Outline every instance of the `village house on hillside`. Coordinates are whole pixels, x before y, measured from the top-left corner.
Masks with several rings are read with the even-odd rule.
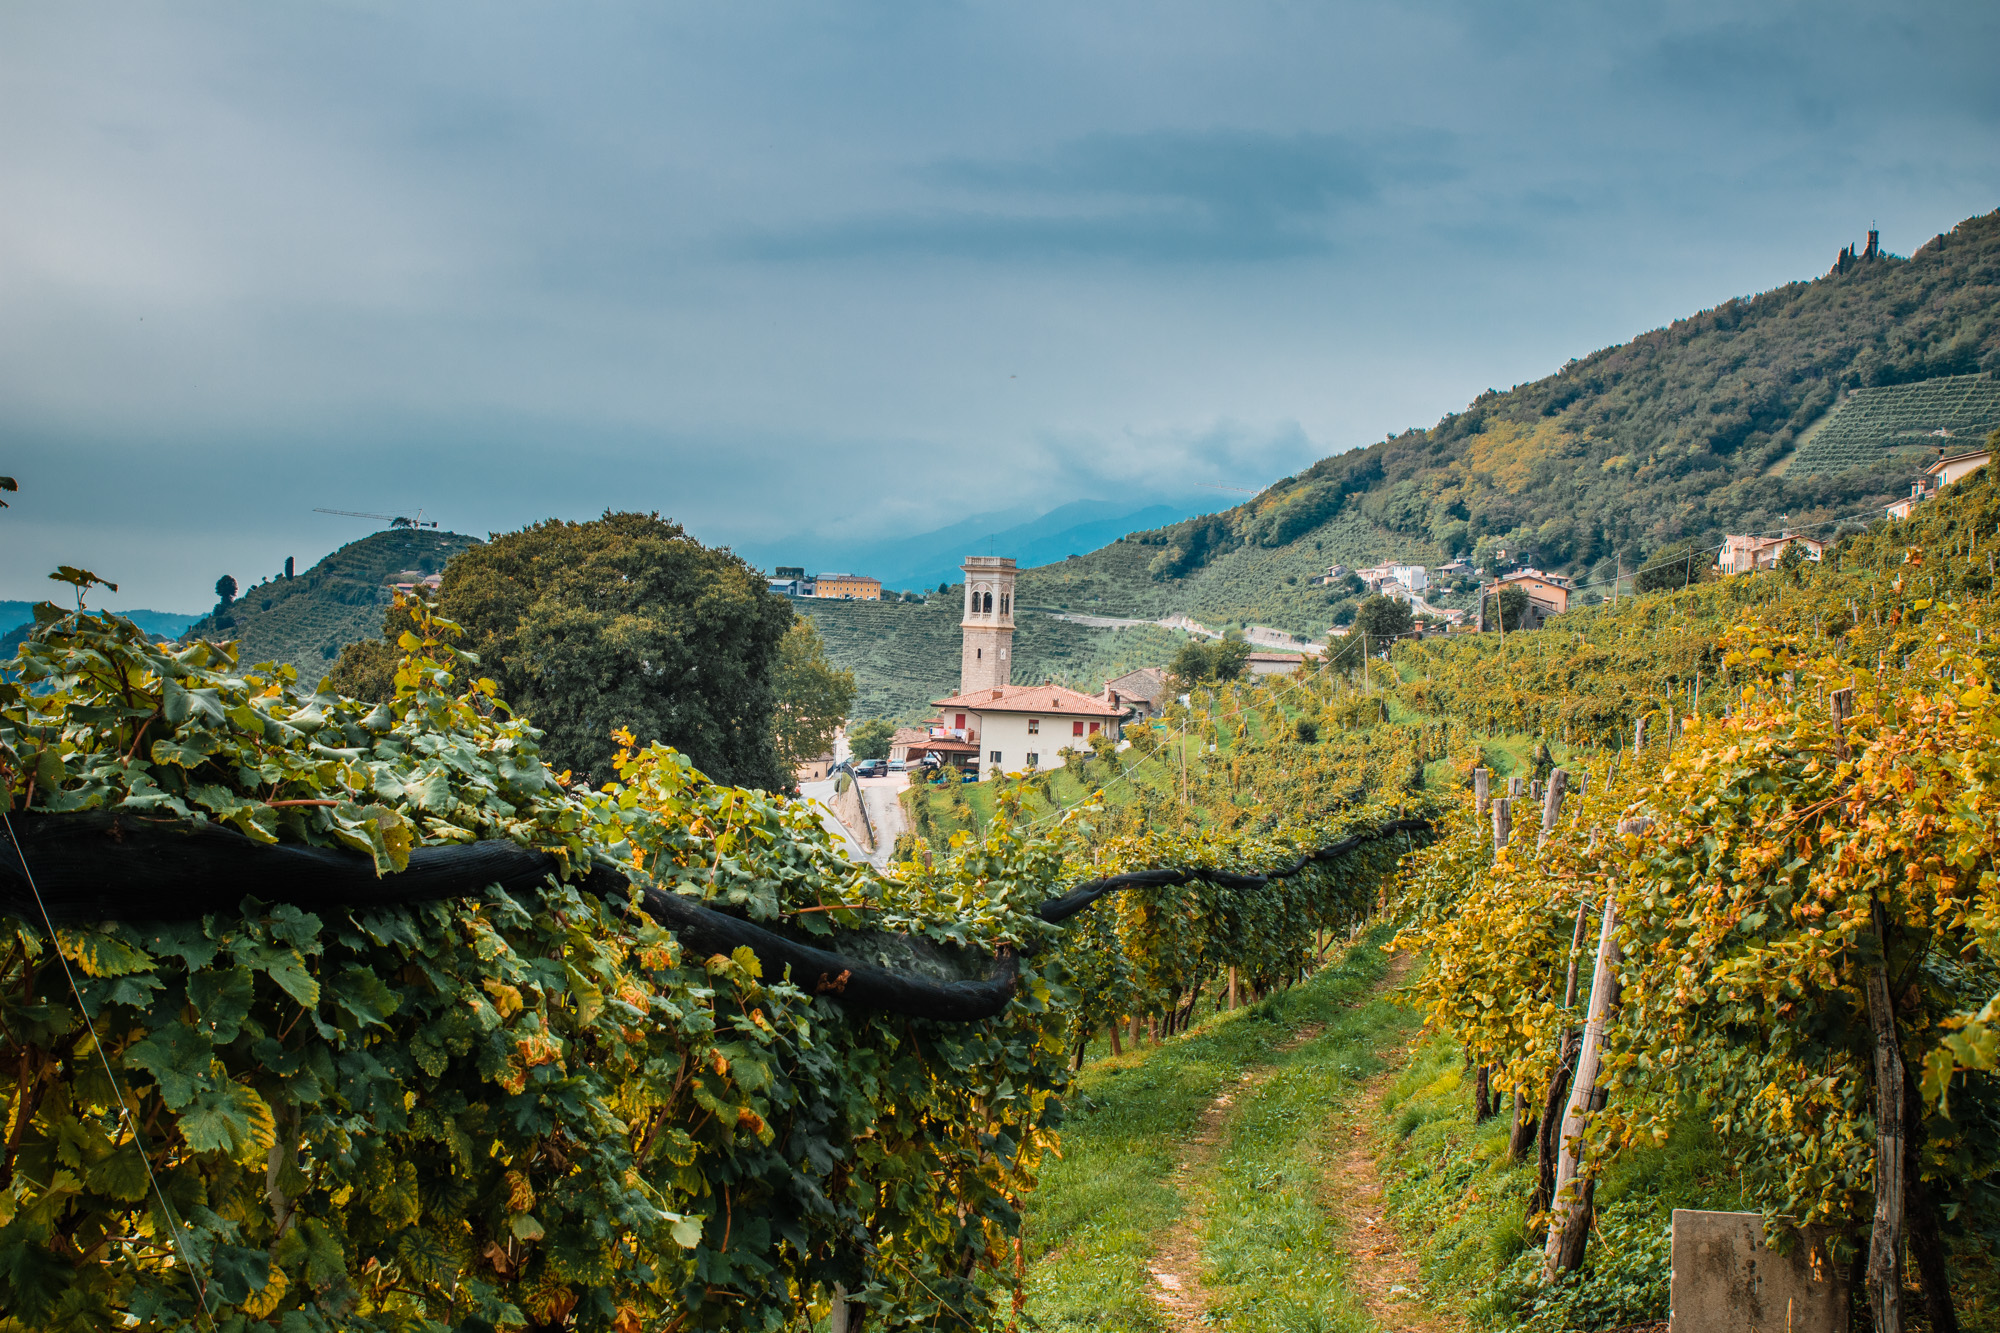
[[[1129,672],[1107,682],[1101,697],[1107,702],[1126,710],[1133,722],[1147,721],[1160,715],[1167,701],[1166,670],[1159,667],[1146,667]]]
[[[1423,592],[1428,585],[1426,566],[1413,564],[1389,563],[1355,572],[1370,592],[1385,593],[1407,600],[1409,595]]]
[[[1478,624],[1481,631],[1500,626],[1496,598],[1507,586],[1518,586],[1527,593],[1529,603],[1521,622],[1521,629],[1539,628],[1546,619],[1567,611],[1573,586],[1568,578],[1527,567],[1505,575],[1483,589]]]
[[[1934,498],[1944,488],[1987,465],[1991,456],[1989,449],[1977,449],[1939,459],[1928,467],[1913,486],[1911,496],[1887,507],[1886,516],[1893,519],[1907,518],[1918,503]]]
[[[1808,560],[1819,562],[1830,542],[1784,531],[1780,536],[1727,535],[1716,566],[1726,575],[1775,568],[1788,548],[1797,543]]]

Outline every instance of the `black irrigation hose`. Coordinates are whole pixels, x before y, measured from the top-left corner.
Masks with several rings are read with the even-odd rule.
[[[1398,819],[1302,856],[1290,866],[1262,874],[1245,875],[1205,868],[1172,868],[1130,872],[1084,882],[1069,893],[1042,903],[1037,910],[1042,919],[1051,923],[1061,922],[1109,893],[1131,887],[1162,887],[1204,880],[1230,888],[1250,888],[1297,875],[1312,864],[1333,860],[1377,839],[1399,832],[1429,830],[1431,821],[1418,818]]]
[[[366,909],[469,896],[492,886],[516,895],[537,893],[563,869],[558,857],[499,840],[416,848],[405,871],[378,877],[369,859],[353,852],[288,843],[263,845],[225,826],[119,812],[25,815],[12,821],[21,854],[31,866],[50,916],[56,922],[186,919],[238,910],[245,895],[317,911]],[[699,956],[751,948],[769,976],[789,973],[794,985],[854,1007],[940,1021],[974,1021],[999,1015],[1014,995],[1019,961],[1011,949],[1001,949],[989,974],[990,960],[912,937],[874,931],[844,932],[838,954],[807,942],[788,929],[756,924],[679,895],[641,887],[642,909]],[[1402,818],[1306,855],[1289,867],[1260,876],[1200,868],[1142,870],[1091,881],[1037,909],[1044,921],[1059,923],[1110,892],[1129,887],[1173,885],[1203,879],[1229,887],[1252,887],[1297,874],[1313,863],[1335,859],[1378,837],[1429,828],[1428,820]],[[16,857],[0,857],[0,912],[34,922],[41,913]],[[626,875],[598,866],[577,881],[581,890],[622,906],[633,888]]]

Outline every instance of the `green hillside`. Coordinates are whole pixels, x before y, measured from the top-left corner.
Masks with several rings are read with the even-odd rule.
[[[1334,559],[1350,565],[1401,556],[1424,560],[1502,548],[1587,580],[1606,579],[1671,541],[1810,524],[1824,533],[1904,495],[1926,455],[1895,448],[1911,432],[1977,424],[2000,361],[2000,211],[1967,221],[1905,258],[1889,255],[1722,305],[1582,358],[1535,382],[1485,394],[1434,427],[1326,458],[1237,508],[1124,539],[1078,560],[1042,567],[1022,576],[1022,603],[1140,614],[1180,610],[1210,623],[1255,622],[1306,633],[1322,628],[1335,600],[1306,581]]]
[[[959,602],[952,597],[934,597],[923,603],[795,600],[794,610],[815,625],[834,664],[855,672],[860,689],[854,716],[912,721],[931,715],[930,701],[957,690],[960,658]],[[1013,678],[1018,684],[1051,680],[1090,692],[1100,689],[1105,680],[1138,666],[1164,664],[1186,636],[1157,627],[1117,630],[1086,627],[1028,609],[1017,615]]]
[[[294,664],[304,685],[317,684],[347,643],[380,636],[385,609],[393,599],[392,577],[402,571],[438,572],[451,556],[477,543],[479,539],[455,533],[400,529],[378,532],[336,550],[293,579],[276,576],[243,588],[228,610],[217,608],[188,628],[186,636],[239,640],[244,664],[268,661]]]

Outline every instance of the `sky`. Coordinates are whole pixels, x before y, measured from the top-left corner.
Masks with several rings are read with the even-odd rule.
[[[1220,507],[1327,454],[1370,443],[1700,308],[1822,271],[1873,223],[1898,254],[2000,203],[2000,6],[1979,3],[1403,3],[801,3],[229,2],[94,3],[0,7],[0,471],[21,483],[0,519],[0,598],[43,598],[59,562],[120,582],[113,605],[200,611],[221,573],[252,583],[295,555],[302,567],[371,526],[313,510],[414,511],[471,534],[622,508],[663,512],[708,541],[764,553],[945,527],[961,515],[1097,499]]]

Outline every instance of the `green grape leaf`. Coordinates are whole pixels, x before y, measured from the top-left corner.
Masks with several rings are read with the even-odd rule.
[[[198,1092],[212,1086],[213,1048],[209,1040],[184,1024],[176,1023],[163,1029],[157,1029],[128,1048],[124,1055],[124,1064],[150,1073],[168,1110],[178,1111],[189,1104]]]

